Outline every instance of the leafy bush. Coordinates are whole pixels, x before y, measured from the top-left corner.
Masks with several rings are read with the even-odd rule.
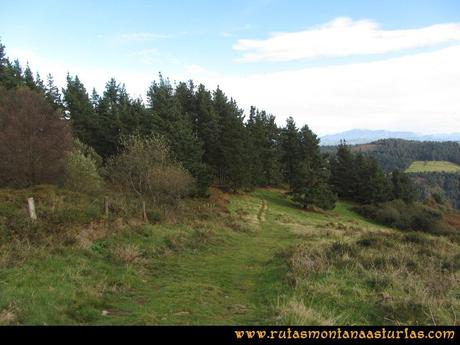
[[[436,209],[417,203],[407,203],[401,200],[394,200],[389,202],[383,203],[377,206],[371,205],[366,205],[354,208],[355,211],[367,218],[386,225],[404,230],[411,230],[431,232],[435,232],[441,229],[441,225],[442,213]]]
[[[90,158],[95,164],[98,170],[102,169],[103,161],[101,156],[90,146],[85,144],[79,140],[78,139],[74,139],[73,143],[74,149],[82,154],[86,157]]]
[[[387,206],[377,210],[376,214],[376,218],[381,220],[384,224],[387,224],[392,226],[396,226],[397,224],[401,224],[401,216],[399,210],[391,206]]]
[[[103,181],[98,172],[96,162],[89,156],[85,156],[80,150],[75,150],[68,153],[65,159],[65,172],[64,185],[67,189],[90,194],[99,192],[102,186]]]
[[[442,218],[442,213],[432,208],[425,206],[421,206],[416,208],[415,208],[412,215],[412,219],[411,224],[413,229],[419,229],[427,231],[433,231],[439,229],[439,223]]]
[[[314,205],[321,208],[325,210],[330,210],[334,208],[337,200],[337,196],[332,191],[326,183],[320,183],[313,188],[301,188],[291,193],[294,202],[298,202],[303,208]]]
[[[194,184],[194,180],[188,171],[185,170],[181,164],[173,159],[168,146],[162,137],[153,135],[148,137],[142,137],[138,135],[132,135],[121,140],[121,144],[122,150],[120,154],[110,159],[107,164],[107,173],[108,177],[112,182],[121,192],[137,196],[141,198],[150,200],[155,204],[175,204],[181,198],[191,193]]]

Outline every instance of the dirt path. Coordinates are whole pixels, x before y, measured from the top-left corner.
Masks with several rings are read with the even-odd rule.
[[[268,204],[266,200],[264,199],[262,199],[261,202],[261,204],[257,217],[259,221],[259,223],[262,223],[266,221],[266,214],[268,210]]]
[[[150,281],[151,289],[139,295],[139,291],[135,292],[137,296],[129,298],[142,301],[142,307],[151,314],[151,322],[158,324],[245,324],[276,323],[274,305],[278,297],[286,287],[284,278],[287,270],[286,263],[277,253],[293,241],[287,237],[285,231],[268,221],[268,202],[262,198],[252,197],[251,204],[260,205],[257,216],[260,223],[260,230],[255,232],[233,232],[226,234],[222,241],[197,252],[187,252],[162,259]],[[139,305],[127,305],[134,313],[138,313]]]

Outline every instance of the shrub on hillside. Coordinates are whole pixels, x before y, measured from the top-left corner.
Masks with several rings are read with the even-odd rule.
[[[306,208],[310,206],[316,206],[324,210],[330,210],[334,208],[337,200],[337,196],[330,188],[326,183],[319,183],[312,188],[300,188],[295,191],[291,193],[293,201],[299,203],[302,207]]]
[[[379,223],[403,230],[410,230],[432,232],[440,231],[441,225],[442,213],[436,209],[417,203],[407,203],[401,200],[394,200],[392,201],[376,205],[366,205],[354,208],[354,210],[363,216]]]
[[[96,162],[90,157],[85,155],[78,150],[73,150],[66,155],[65,162],[65,171],[64,186],[69,190],[87,193],[97,193],[101,189],[103,181],[98,172]]]
[[[119,188],[122,192],[137,196],[142,199],[146,199],[150,200],[155,204],[174,204],[181,198],[191,193],[194,186],[194,180],[188,171],[185,170],[181,164],[173,159],[168,146],[162,137],[153,135],[148,137],[142,137],[138,135],[132,135],[121,140],[121,153],[107,161],[107,175],[114,185]]]
[[[411,224],[413,229],[421,229],[427,231],[434,231],[439,228],[439,224],[442,218],[442,213],[436,209],[426,206],[422,205],[415,208],[413,211]]]
[[[95,164],[96,167],[99,172],[102,169],[103,161],[102,157],[94,150],[94,148],[82,142],[78,139],[74,139],[73,143],[74,149],[74,150],[78,151],[86,157],[90,158]]]
[[[401,217],[401,215],[397,208],[387,205],[389,206],[383,207],[376,212],[375,218],[381,220],[382,223],[395,227],[402,224]]]

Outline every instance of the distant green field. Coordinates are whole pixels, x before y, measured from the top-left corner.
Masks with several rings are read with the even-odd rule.
[[[460,172],[460,166],[456,164],[446,161],[414,161],[406,171],[407,173],[428,172],[451,172],[453,173]]]

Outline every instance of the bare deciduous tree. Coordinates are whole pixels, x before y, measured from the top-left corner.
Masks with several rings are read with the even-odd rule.
[[[37,184],[48,183],[56,183],[61,179],[63,171],[63,162],[66,152],[71,146],[71,132],[67,121],[45,100],[43,96],[27,88],[22,88],[11,90],[0,89],[0,184],[17,187],[25,187]]]

